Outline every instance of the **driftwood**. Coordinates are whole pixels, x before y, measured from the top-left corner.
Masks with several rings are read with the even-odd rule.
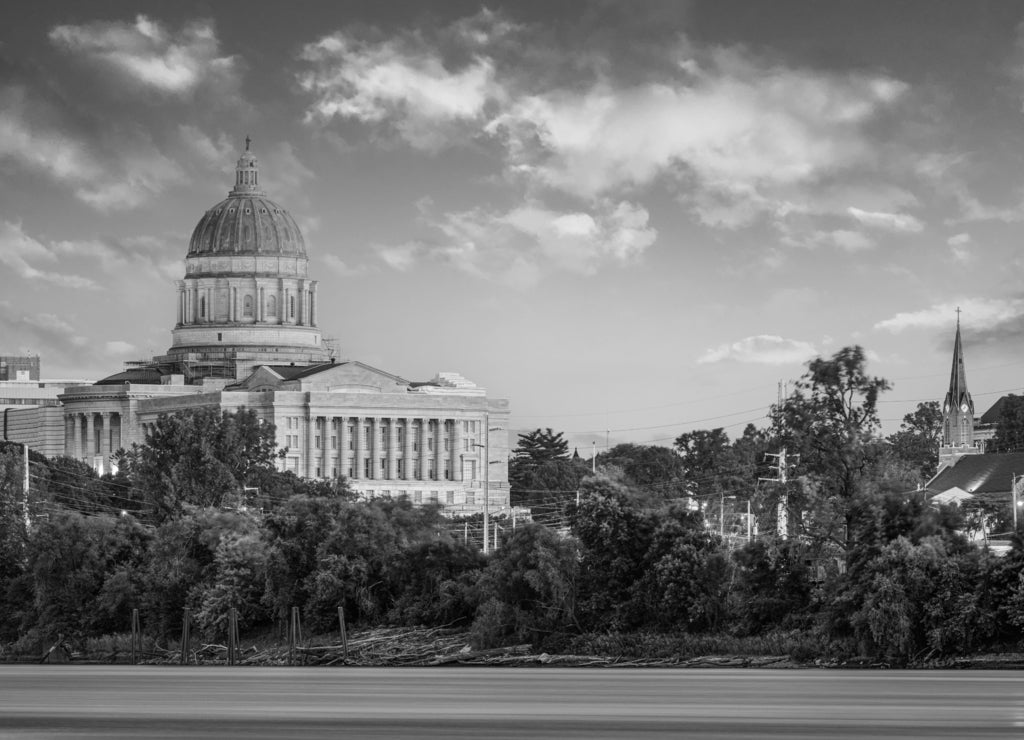
[[[464,630],[449,628],[382,628],[352,631],[348,637],[347,658],[344,645],[335,643],[315,644],[311,641],[294,646],[291,658],[288,644],[242,648],[238,665],[280,666],[292,664],[310,666],[440,666],[447,665],[526,666],[535,665],[623,668],[666,667],[761,667],[790,663],[787,656],[704,656],[689,658],[674,656],[659,658],[634,658],[618,656],[554,655],[534,652],[529,644],[523,644],[475,651],[468,643],[468,635]],[[227,646],[210,642],[191,652],[190,659],[194,664],[227,662]],[[179,660],[181,651],[168,647],[151,656],[147,662],[170,663]]]

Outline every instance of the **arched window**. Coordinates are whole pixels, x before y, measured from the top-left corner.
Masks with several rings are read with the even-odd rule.
[[[272,295],[268,299],[267,308],[267,312],[268,316],[277,316],[276,297]]]
[[[250,295],[245,295],[243,303],[243,317],[253,317],[253,297]]]
[[[295,317],[295,297],[291,295],[290,300],[290,317],[293,318]]]
[[[199,309],[200,309],[200,317],[205,319],[206,313],[206,307],[205,296],[200,297]]]

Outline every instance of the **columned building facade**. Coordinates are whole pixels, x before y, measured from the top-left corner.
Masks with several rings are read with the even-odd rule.
[[[454,513],[480,511],[486,489],[492,510],[508,506],[508,400],[488,397],[486,391],[457,373],[440,373],[429,381],[413,382],[354,360],[337,361],[324,343],[319,326],[318,282],[309,278],[306,246],[294,218],[261,190],[258,163],[247,144],[237,163],[235,184],[228,197],[208,210],[194,229],[185,261],[185,277],[176,283],[175,321],[168,353],[132,366],[93,385],[68,388],[60,397],[64,412],[64,451],[102,471],[109,470],[112,453],[142,443],[160,416],[191,408],[249,409],[276,428],[278,446],[285,452],[278,465],[305,478],[329,479],[345,476],[355,490],[367,496],[407,496],[416,503],[437,503]]]

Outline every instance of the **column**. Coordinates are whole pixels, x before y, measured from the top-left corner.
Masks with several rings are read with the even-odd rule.
[[[258,321],[261,322],[265,321],[265,290],[263,286],[260,286],[258,291],[256,311]]]
[[[338,451],[339,471],[341,475],[348,477],[346,461],[347,461],[348,446],[347,427],[348,417],[337,417],[338,427]]]
[[[70,416],[72,420],[72,456],[81,460],[84,455],[82,448],[82,421],[80,413],[71,413]]]
[[[413,445],[413,435],[414,431],[411,419],[407,417],[403,420],[404,428],[403,477],[406,480],[412,480],[414,476],[413,466],[414,462],[412,451]]]
[[[311,291],[311,303],[310,326],[316,326],[317,316],[317,297],[315,283]]]
[[[392,416],[389,420],[388,432],[387,459],[387,479],[394,480],[398,478],[397,472],[398,448],[398,419]]]
[[[366,438],[365,419],[357,416],[353,418],[355,429],[355,448],[353,458],[353,479],[359,479],[363,478],[363,459],[365,455],[366,445]]]
[[[376,479],[381,478],[378,459],[382,447],[380,443],[380,420],[377,416],[370,419],[370,443],[368,446],[369,457],[370,461],[369,466],[369,478]]]
[[[424,416],[419,419],[420,426],[419,429],[419,459],[418,459],[420,474],[420,479],[425,481],[428,480],[428,472],[429,468],[428,463],[428,430],[429,426],[428,421]]]
[[[103,468],[102,472],[109,472],[109,460],[111,453],[111,412],[101,412],[102,434],[100,441],[100,453],[103,459]]]
[[[434,455],[435,478],[439,481],[444,480],[444,419],[439,417],[436,421],[435,430]]]
[[[310,412],[307,417],[305,447],[306,457],[305,461],[306,473],[306,478],[314,478],[316,473],[315,466],[315,449],[314,440],[316,432],[316,427],[317,417]]]
[[[94,413],[90,412],[86,414],[86,448],[85,457],[88,462],[95,454],[96,449],[95,442],[95,417]]]
[[[463,481],[463,470],[462,461],[464,441],[463,426],[463,421],[455,417],[452,422],[453,426],[452,445],[453,446],[451,459],[452,471],[452,481]]]

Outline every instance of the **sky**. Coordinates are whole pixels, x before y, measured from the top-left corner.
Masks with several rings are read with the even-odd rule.
[[[1024,2],[865,1],[523,2],[138,2],[17,0],[0,6],[0,354],[39,353],[45,378],[100,378],[168,349],[189,235],[206,210],[226,196],[246,135],[251,136],[267,195],[292,213],[304,231],[312,276],[319,280],[320,325],[343,359],[356,359],[414,381],[455,370],[512,404],[511,433],[545,426],[563,432],[583,456],[621,442],[669,444],[684,431],[722,427],[735,437],[748,422],[763,426],[780,384],[800,378],[809,360],[858,343],[868,352],[868,371],[893,383],[879,410],[887,434],[921,401],[941,400],[947,388],[959,306],[970,389],[980,414],[1002,394],[1024,390],[1024,251]]]

